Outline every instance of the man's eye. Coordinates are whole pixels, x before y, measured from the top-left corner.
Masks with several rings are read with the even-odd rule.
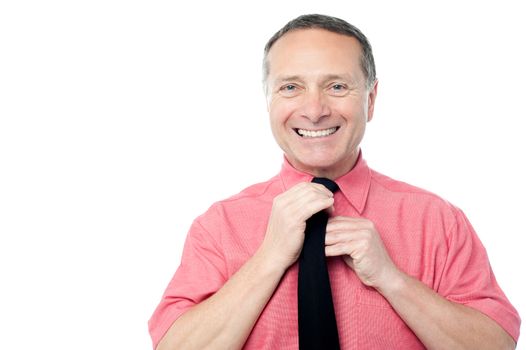
[[[291,97],[295,96],[300,92],[300,88],[294,84],[287,84],[280,87],[279,92],[281,94],[284,96]]]
[[[335,83],[329,86],[329,94],[331,94],[337,96],[342,96],[348,93],[348,89],[347,85],[343,84]]]

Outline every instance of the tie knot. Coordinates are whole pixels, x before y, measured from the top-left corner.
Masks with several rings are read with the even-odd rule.
[[[334,193],[335,192],[339,189],[338,185],[333,181],[327,178],[318,177],[314,177],[312,181],[314,183],[322,184],[323,185],[332,192]]]

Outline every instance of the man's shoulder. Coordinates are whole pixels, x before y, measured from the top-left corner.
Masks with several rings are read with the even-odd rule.
[[[261,222],[268,217],[268,213],[271,208],[273,199],[277,194],[281,193],[282,185],[278,175],[266,181],[254,184],[243,189],[238,193],[226,198],[216,201],[203,213],[197,217],[196,221],[206,229],[210,231],[219,231],[225,224],[230,229],[235,226],[240,225],[244,225],[248,222]]]
[[[377,192],[380,191],[384,194],[389,194],[393,196],[409,200],[430,203],[448,210],[457,210],[457,208],[447,200],[435,193],[417,186],[390,177],[371,169],[371,181]]]
[[[399,213],[405,217],[425,219],[429,222],[442,223],[443,228],[450,228],[460,220],[464,215],[460,208],[450,202],[442,197],[430,191],[399,180],[394,179],[371,169],[371,178],[370,197],[371,203],[374,207],[379,206],[383,208],[390,206]]]
[[[279,176],[275,176],[266,181],[257,183],[256,183],[244,188],[239,192],[235,194],[217,201],[212,204],[207,212],[220,210],[220,211],[236,209],[237,208],[251,208],[258,207],[264,203],[271,203],[274,197],[282,191],[282,185]]]
[[[259,182],[246,187],[239,192],[233,195],[218,201],[218,203],[224,204],[228,205],[230,203],[243,202],[257,200],[255,201],[268,200],[272,200],[282,189],[282,185],[280,179],[278,175],[277,175],[264,182]]]
[[[410,184],[406,182],[395,179],[379,172],[375,170],[371,169],[371,178],[375,183],[383,188],[388,191],[400,193],[411,193],[427,195],[436,196],[435,194],[429,191],[414,185]]]

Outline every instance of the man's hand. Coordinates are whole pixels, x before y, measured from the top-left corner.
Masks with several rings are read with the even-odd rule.
[[[392,283],[394,277],[399,276],[400,272],[390,258],[378,233],[373,223],[369,220],[361,218],[339,217],[330,218],[327,226],[326,243],[325,251],[327,256],[342,256],[347,265],[353,269],[361,281],[366,285],[379,289]]]
[[[303,245],[305,235],[306,221],[314,214],[322,210],[332,207],[334,202],[333,193],[324,186],[320,184],[304,182],[296,185],[274,199],[265,238],[260,249],[272,261],[285,270],[298,259]]]
[[[319,211],[332,207],[334,201],[332,192],[320,184],[306,182],[298,184],[274,199],[265,237],[257,252],[245,262],[241,268],[213,295],[191,308],[175,321],[159,343],[157,350],[175,349],[242,349],[258,318],[275,291],[286,269],[298,259],[304,242],[306,224],[306,220]],[[232,316],[234,310],[235,317]]]

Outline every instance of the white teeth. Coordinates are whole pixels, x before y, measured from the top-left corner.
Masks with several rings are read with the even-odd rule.
[[[315,131],[303,129],[297,129],[297,133],[304,137],[314,138],[319,137],[323,137],[328,136],[336,132],[337,128],[338,127],[334,127],[332,128],[323,130],[319,130]]]

